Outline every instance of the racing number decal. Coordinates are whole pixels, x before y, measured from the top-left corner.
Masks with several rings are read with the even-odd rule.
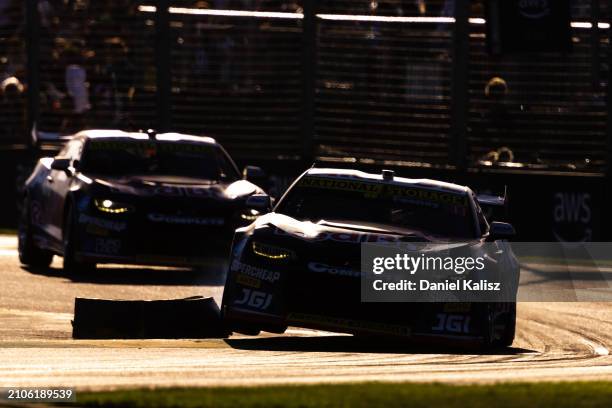
[[[439,331],[453,333],[468,333],[470,325],[470,316],[443,313],[439,313],[435,316],[438,319],[436,324],[431,329],[434,331]]]
[[[96,253],[112,255],[116,255],[120,252],[121,244],[121,240],[116,239],[95,238],[95,251]]]
[[[235,305],[245,305],[257,309],[261,310],[265,310],[269,307],[272,300],[272,296],[271,294],[246,288],[242,288],[242,297],[234,302]]]

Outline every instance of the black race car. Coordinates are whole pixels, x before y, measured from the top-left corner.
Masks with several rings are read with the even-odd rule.
[[[229,330],[255,335],[261,330],[282,333],[288,325],[358,334],[404,336],[417,340],[451,340],[477,346],[510,345],[514,337],[519,266],[511,250],[503,250],[508,238],[514,234],[512,225],[504,223],[488,223],[474,193],[467,187],[430,180],[398,178],[389,171],[380,174],[370,174],[352,170],[312,168],[301,175],[282,197],[272,212],[261,216],[249,226],[238,229],[234,237],[229,270],[225,285],[221,310]],[[512,281],[512,295],[501,302],[409,302],[379,303],[362,302],[360,282],[364,272],[361,265],[361,243],[388,242],[458,243],[480,247],[486,242],[500,247],[492,256],[497,264],[505,266],[508,281]],[[262,195],[260,211],[270,210],[269,201]],[[489,204],[502,202],[498,197],[484,197]]]
[[[19,257],[23,264],[35,267],[48,267],[54,255],[62,256],[64,269],[69,272],[89,271],[99,263],[117,263],[186,266],[197,266],[206,257],[229,245],[235,228],[250,224],[259,214],[247,204],[250,197],[264,191],[253,182],[264,182],[263,172],[257,167],[247,166],[242,176],[227,152],[214,139],[174,133],[128,133],[116,130],[92,130],[81,132],[69,138],[58,156],[40,159],[26,183],[23,210],[19,230]]]

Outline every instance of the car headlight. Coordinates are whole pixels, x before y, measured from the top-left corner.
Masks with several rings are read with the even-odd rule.
[[[99,211],[107,213],[116,214],[121,214],[130,212],[134,209],[132,205],[127,204],[114,201],[107,199],[95,199],[94,202],[95,206]]]
[[[256,220],[261,214],[256,210],[252,209],[248,209],[241,213],[240,215],[241,219],[252,222]]]
[[[296,256],[294,252],[290,250],[274,246],[257,242],[252,242],[252,247],[253,253],[259,256],[275,260],[285,260],[292,259]]]

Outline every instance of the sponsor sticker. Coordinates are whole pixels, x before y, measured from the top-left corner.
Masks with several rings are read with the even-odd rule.
[[[440,313],[436,315],[436,320],[435,324],[431,328],[431,330],[436,332],[455,333],[460,333],[465,334],[470,332],[470,326],[471,318],[472,317],[460,314],[454,314]]]
[[[261,310],[266,310],[270,305],[272,301],[273,295],[265,292],[253,290],[246,288],[242,288],[242,293],[240,297],[234,301],[234,305],[243,306],[247,306],[254,309]]]
[[[347,178],[303,177],[297,186],[304,187],[350,191],[363,193],[365,197],[373,198],[376,197],[392,197],[399,200],[404,200],[416,205],[431,206],[434,204],[441,204],[467,206],[469,202],[466,194],[460,194],[451,192],[425,188],[418,188],[393,184],[368,182]]]
[[[207,218],[186,216],[178,215],[169,215],[157,213],[151,213],[146,216],[150,221],[158,223],[176,224],[185,225],[217,226],[221,226],[224,225],[225,221],[222,217],[211,217]]]
[[[374,197],[379,195],[384,185],[379,183],[369,183],[348,178],[346,179],[327,178],[319,177],[303,177],[297,186],[306,187],[312,187],[316,188],[340,190],[359,192],[363,193],[365,196]]]
[[[280,272],[276,271],[271,271],[266,269],[253,266],[243,263],[237,260],[233,260],[231,267],[231,271],[237,272],[245,276],[257,279],[271,283],[277,282],[280,278]]]
[[[238,274],[236,278],[236,282],[239,284],[255,288],[260,288],[261,286],[261,280],[244,274]]]
[[[212,190],[208,188],[188,187],[167,185],[164,185],[153,188],[152,193],[154,195],[160,196],[175,197],[213,197],[214,195]]]
[[[90,216],[82,213],[79,217],[79,223],[98,227],[117,232],[121,232],[126,230],[127,226],[126,222],[108,220]]]
[[[120,252],[121,244],[121,240],[117,239],[96,238],[95,243],[95,252],[97,253],[111,255],[115,255]]]
[[[458,194],[433,190],[393,185],[387,185],[387,193],[393,197],[410,199],[412,203],[425,203],[430,202],[451,205],[457,205],[468,206],[468,197],[464,194]]]
[[[211,152],[212,149],[210,145],[199,143],[168,143],[144,140],[137,141],[123,140],[96,140],[95,142],[91,143],[88,149],[94,151],[116,151],[120,150],[137,151],[150,155],[159,152],[183,152],[188,153],[207,152]]]
[[[323,273],[336,276],[341,276],[358,278],[362,276],[362,272],[358,270],[353,270],[349,268],[331,266],[323,263],[315,262],[309,262],[308,265],[309,270],[316,273]]]
[[[86,228],[86,232],[93,235],[99,236],[106,237],[110,235],[110,231],[108,229],[92,224],[88,224]]]

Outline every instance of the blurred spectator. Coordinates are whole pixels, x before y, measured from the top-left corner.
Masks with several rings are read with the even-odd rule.
[[[54,9],[50,1],[46,0],[39,0],[37,8],[38,8],[38,12],[40,17],[40,22],[43,29],[49,29],[53,23]]]
[[[71,98],[71,113],[64,124],[65,131],[70,132],[77,131],[85,127],[85,116],[91,107],[89,99],[89,86],[87,80],[87,76],[80,52],[73,48],[68,48],[65,53],[65,85],[68,96]]]
[[[3,142],[8,141],[13,142],[18,140],[22,140],[25,136],[25,114],[24,85],[15,77],[11,77],[4,79],[0,84],[1,97],[0,110],[3,114],[1,136]]]
[[[481,115],[480,125],[474,129],[477,136],[487,141],[494,149],[478,159],[480,160],[495,163],[499,162],[514,161],[514,153],[508,148],[504,146],[512,140],[513,126],[511,113],[510,113],[507,100],[509,89],[507,82],[502,77],[492,77],[484,87],[485,105]]]
[[[96,127],[124,127],[129,120],[128,116],[130,103],[133,99],[135,91],[135,69],[129,59],[127,46],[120,37],[111,37],[104,40],[104,48],[99,51],[99,58],[94,68],[93,87],[93,114]]]
[[[0,0],[0,30],[12,30],[16,28],[19,24],[20,20],[20,14],[18,11],[21,6],[19,3],[22,0]],[[9,34],[13,34],[4,32],[2,36]]]

